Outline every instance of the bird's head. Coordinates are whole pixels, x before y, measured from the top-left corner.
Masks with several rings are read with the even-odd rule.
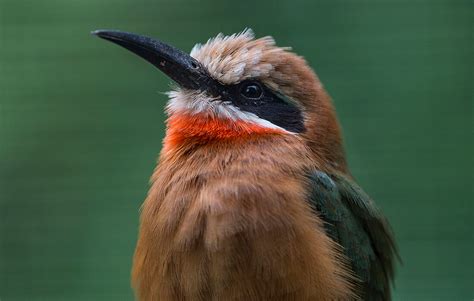
[[[178,87],[168,93],[169,101],[167,106],[168,120],[168,132],[165,141],[165,149],[178,148],[187,141],[207,141],[219,139],[230,139],[269,134],[288,135],[296,136],[306,143],[313,153],[326,163],[337,169],[345,170],[345,162],[339,126],[331,101],[316,75],[303,58],[291,52],[289,48],[277,47],[272,37],[255,38],[251,30],[228,36],[220,34],[203,45],[197,44],[192,50],[190,55],[160,41],[147,37],[119,31],[100,30],[92,33],[124,47],[150,62],[177,83]]]

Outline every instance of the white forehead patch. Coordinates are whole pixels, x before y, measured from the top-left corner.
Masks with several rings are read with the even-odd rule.
[[[203,64],[214,78],[225,84],[232,84],[237,83],[248,78],[267,76],[272,70],[274,66],[265,60],[265,56],[268,52],[281,51],[285,49],[275,47],[275,43],[272,37],[264,37],[256,40],[251,29],[247,29],[240,33],[227,36],[220,34],[213,38],[203,45],[199,44],[195,45],[190,55]]]
[[[253,113],[242,111],[238,108],[229,102],[224,102],[219,99],[210,97],[206,94],[198,91],[184,90],[178,89],[180,90],[171,91],[167,93],[170,98],[166,109],[169,116],[176,114],[190,114],[192,115],[199,114],[205,117],[224,119],[229,120],[230,122],[239,120],[258,125],[262,127],[280,130],[287,133],[292,133],[264,119],[260,118]]]

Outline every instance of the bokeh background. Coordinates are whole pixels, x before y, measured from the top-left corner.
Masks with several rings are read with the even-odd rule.
[[[404,263],[397,272],[394,300],[470,300],[474,299],[473,172],[473,76],[472,1],[440,0],[317,0],[266,1],[102,0],[46,0],[40,1],[0,0],[0,300],[133,300],[129,283],[129,274],[137,231],[139,207],[146,194],[148,183],[164,134],[164,107],[169,80],[151,66],[123,49],[91,36],[89,31],[100,28],[120,29],[154,36],[189,51],[196,42],[203,42],[220,32],[230,34],[251,26],[258,36],[273,35],[280,46],[291,46],[314,67],[334,99],[344,131],[349,162],[358,181],[383,209],[393,225]]]

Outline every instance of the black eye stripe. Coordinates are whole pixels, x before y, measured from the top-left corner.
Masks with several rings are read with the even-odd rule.
[[[299,133],[305,131],[303,116],[299,107],[282,94],[274,91],[255,79],[249,79],[235,85],[229,85],[223,86],[221,96],[243,111],[252,113],[263,119],[267,120],[274,124],[294,133]]]

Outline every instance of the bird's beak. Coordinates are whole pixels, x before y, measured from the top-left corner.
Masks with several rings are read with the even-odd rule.
[[[135,34],[113,30],[95,30],[92,34],[121,46],[131,51],[149,62],[162,71],[179,85],[183,88],[188,89],[198,90],[211,92],[211,94],[216,94],[218,90],[214,91],[219,85],[209,74],[206,69],[196,60],[186,53],[174,47],[152,38]]]

